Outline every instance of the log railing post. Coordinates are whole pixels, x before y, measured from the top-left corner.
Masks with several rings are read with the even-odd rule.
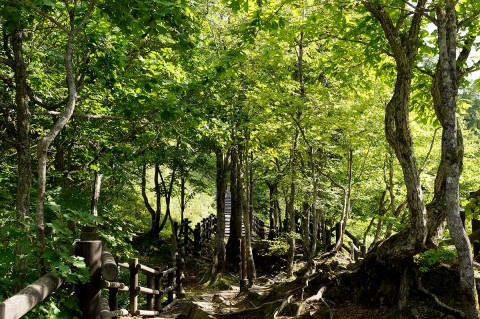
[[[187,218],[186,220],[185,218],[184,223],[182,223],[184,240],[183,242],[183,246],[186,247],[187,247],[188,243],[188,232],[189,226],[188,222],[189,222]]]
[[[130,293],[130,312],[133,316],[134,315],[138,309],[138,290],[137,292],[136,288],[138,285],[138,267],[137,269],[138,262],[138,258],[131,258],[129,263],[130,277],[130,285],[129,289]]]
[[[200,225],[198,222],[195,226],[194,233],[194,248],[193,253],[194,251],[194,256],[198,257],[201,249],[201,234]]]
[[[117,298],[118,292],[118,288],[109,288],[108,297],[108,302],[110,311],[117,310],[118,304]]]
[[[176,264],[177,268],[176,275],[176,282],[177,286],[176,293],[176,297],[180,299],[185,297],[185,292],[183,286],[184,272],[183,274],[184,264],[183,254],[182,254],[178,252],[176,254]]]
[[[154,310],[154,295],[149,293],[146,297],[146,306],[147,310]],[[147,273],[146,276],[146,287],[150,289],[155,289],[154,286],[154,281],[153,274],[149,273]]]
[[[350,241],[351,248],[351,252],[352,260],[357,261],[358,259],[358,249],[353,241],[351,243]]]
[[[174,284],[174,274],[175,273],[171,272],[168,274],[167,281],[167,286],[170,287]],[[174,299],[173,294],[174,296],[174,292],[175,291],[171,290],[168,292],[167,303],[168,304],[172,303]],[[174,267],[174,263],[169,261],[168,266],[170,268]]]
[[[265,225],[264,221],[260,221],[260,230],[259,235],[260,239],[265,239]]]
[[[157,271],[154,277],[154,289],[159,291],[162,289],[161,284],[162,274],[160,273],[160,269],[161,268],[157,267],[154,269],[157,270]],[[157,311],[161,311],[162,296],[161,294],[157,294],[154,298],[154,310]]]
[[[365,244],[361,244],[360,247],[361,257],[364,258],[366,257],[367,252],[367,248]]]
[[[100,300],[101,278],[101,265],[102,243],[99,239],[95,229],[92,230],[82,233],[81,240],[76,243],[75,250],[75,256],[83,257],[87,268],[89,269],[90,278],[89,282],[83,284],[81,283],[77,284],[75,290],[77,296],[79,300],[79,307],[82,313],[82,318],[89,319],[100,319]]]

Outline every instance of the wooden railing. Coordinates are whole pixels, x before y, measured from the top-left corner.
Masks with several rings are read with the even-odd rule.
[[[185,218],[182,223],[178,224],[176,221],[173,226],[174,230],[173,231],[177,236],[179,242],[182,243],[185,250],[195,256],[198,256],[202,248],[211,238],[215,236],[216,232],[217,223],[216,216],[212,214],[206,218],[204,218],[192,228],[190,225],[191,221]]]
[[[51,273],[46,274],[13,296],[0,303],[0,319],[14,319],[22,317],[45,299],[61,286],[62,280],[57,276]]]
[[[366,245],[357,238],[347,230],[345,230],[345,235],[351,240],[350,247],[345,244],[345,241],[342,245],[342,248],[351,254],[352,260],[357,261],[361,260],[361,259],[365,258],[367,252]],[[334,228],[327,229],[327,247],[331,247],[331,238],[334,231],[335,233],[335,243],[338,243],[340,241],[340,237],[342,232],[342,228],[341,223],[336,223]]]
[[[185,294],[182,285],[184,274],[183,276],[184,261],[180,254],[175,254],[175,262],[170,263],[167,269],[153,268],[139,263],[138,258],[131,258],[128,263],[118,263],[117,271],[112,265],[115,262],[112,255],[105,251],[102,256],[102,288],[108,289],[108,302],[106,299],[102,301],[102,312],[111,317],[130,315],[134,316],[158,316],[161,312],[166,310],[176,303],[177,298],[183,298]],[[129,310],[125,309],[117,309],[117,293],[129,293]],[[118,281],[118,269],[128,269],[129,273],[129,284],[123,283]],[[139,309],[139,295],[146,295],[146,309]],[[145,274],[146,280],[144,284],[140,284],[139,279],[139,273]],[[163,301],[165,295],[167,300]]]
[[[265,239],[265,225],[264,221],[255,216],[253,216],[252,221],[252,232],[256,234],[258,238],[263,239]]]

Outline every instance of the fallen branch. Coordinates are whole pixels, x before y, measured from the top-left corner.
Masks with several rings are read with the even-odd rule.
[[[433,298],[433,299],[437,305],[447,311],[460,317],[461,318],[466,318],[465,313],[459,310],[449,306],[444,303],[433,293],[428,290],[424,287],[423,286],[421,282],[421,279],[417,271],[415,271],[415,277],[417,281],[417,285],[419,290],[424,293]]]

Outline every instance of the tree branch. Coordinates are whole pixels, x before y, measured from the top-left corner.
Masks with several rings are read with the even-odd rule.
[[[480,9],[476,11],[474,11],[472,15],[462,20],[457,23],[457,27],[460,28],[473,21],[477,19],[480,15]]]

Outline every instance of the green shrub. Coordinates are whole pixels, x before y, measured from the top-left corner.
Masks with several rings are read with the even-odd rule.
[[[415,261],[418,266],[421,272],[427,272],[433,267],[441,263],[449,263],[453,261],[457,258],[457,252],[453,247],[441,246],[435,249],[431,249],[424,252],[415,256]]]

